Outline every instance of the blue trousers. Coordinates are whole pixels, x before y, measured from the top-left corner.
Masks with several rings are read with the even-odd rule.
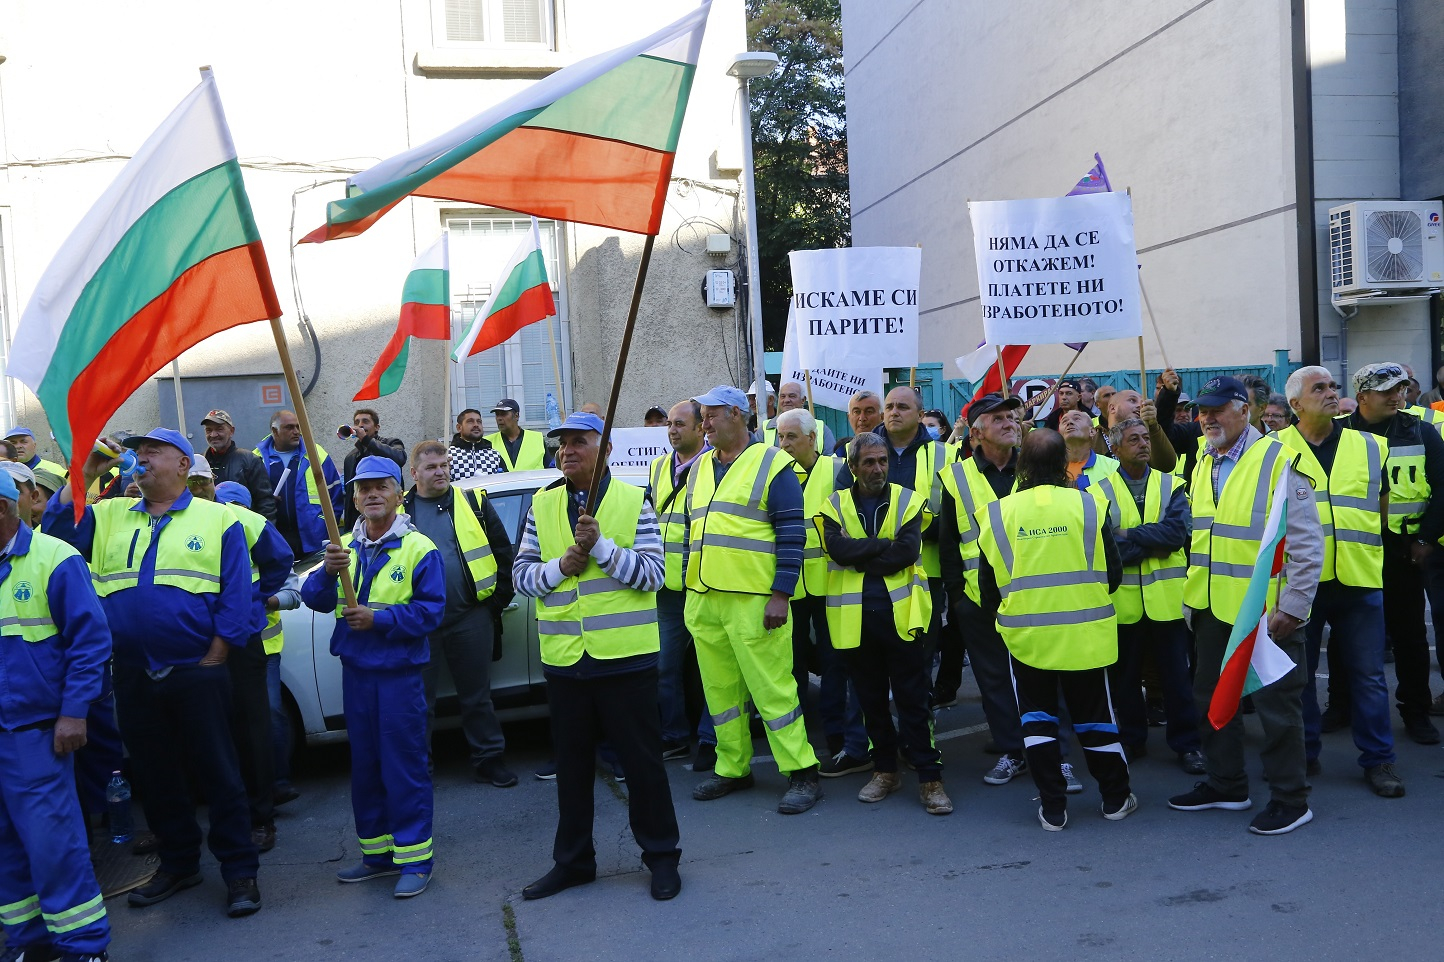
[[[103,952],[111,939],[100,889],[91,865],[84,822],[73,788],[73,757],[55,755],[53,728],[0,733],[0,917],[9,947],[52,946],[62,954],[91,955]]]
[[[432,853],[433,791],[427,768],[426,723],[427,711],[422,671],[420,667],[390,670],[365,670],[343,662],[343,700],[352,758],[351,794],[354,817],[363,858],[369,864],[394,864],[407,874],[428,874],[431,870]]]
[[[282,691],[280,678],[281,652],[267,655],[267,671],[266,678],[270,715],[275,789],[290,787],[291,742],[289,736],[289,725],[282,699]]]
[[[1366,768],[1395,761],[1388,688],[1384,673],[1384,615],[1382,590],[1357,588],[1330,581],[1319,584],[1313,604],[1311,619],[1305,627],[1308,677],[1302,695],[1306,756],[1310,759],[1318,758],[1321,748],[1321,715],[1315,682],[1320,656],[1322,634],[1326,621],[1330,628],[1330,672],[1345,674],[1354,742],[1359,751],[1358,765]]]
[[[855,687],[851,684],[845,660],[833,646],[826,618],[825,596],[808,596],[791,602],[793,642],[793,673],[797,683],[800,703],[806,711],[806,693],[809,688],[809,655],[815,639],[816,663],[820,680],[819,705],[823,730],[829,738],[840,736],[843,741],[843,751],[855,758],[868,758],[869,743],[862,710]]]
[[[685,592],[662,588],[656,594],[661,648],[658,661],[658,698],[661,715],[661,729],[663,744],[673,745],[688,742],[691,733],[686,710],[685,683],[686,654],[693,645],[692,637],[684,622]],[[697,731],[699,743],[716,745],[716,738],[713,723],[704,703],[698,720]]]

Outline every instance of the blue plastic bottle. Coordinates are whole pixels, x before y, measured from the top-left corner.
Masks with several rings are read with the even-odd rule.
[[[107,786],[106,795],[113,843],[120,844],[130,841],[133,835],[133,821],[131,803],[131,787],[120,771],[115,771]]]

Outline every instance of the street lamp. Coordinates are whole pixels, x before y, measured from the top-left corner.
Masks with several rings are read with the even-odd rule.
[[[743,200],[746,208],[747,244],[748,309],[753,347],[754,373],[754,389],[757,393],[759,428],[766,419],[765,365],[760,297],[760,277],[757,248],[758,242],[755,196],[753,142],[750,113],[749,80],[773,74],[778,66],[778,56],[768,52],[745,52],[735,56],[727,73],[739,81],[739,117],[742,133],[743,157]]]

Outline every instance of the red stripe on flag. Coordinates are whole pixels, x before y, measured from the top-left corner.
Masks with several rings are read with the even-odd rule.
[[[1254,630],[1238,645],[1229,661],[1223,665],[1208,710],[1208,721],[1215,730],[1221,730],[1235,715],[1240,704],[1250,668],[1259,629],[1255,626]]]
[[[1029,350],[1029,345],[1010,345],[1001,347],[1003,364],[1011,385],[1012,376]],[[999,376],[996,360],[989,368],[988,372],[975,396],[1002,391],[1002,383]]]
[[[305,235],[299,243],[322,243],[329,240],[342,239],[357,236],[365,231],[401,201],[397,201],[375,212],[357,220],[334,224],[326,224]]]
[[[67,411],[71,428],[71,485],[78,517],[84,512],[85,496],[83,466],[94,444],[117,409],[157,371],[191,347],[217,333],[245,323],[269,319],[272,305],[258,282],[255,264],[265,262],[260,241],[211,256],[182,273],[173,284],[125,323],[75,379],[68,394]]]
[[[446,305],[421,304],[412,302],[402,305],[397,327],[353,400],[357,401],[378,399],[380,395],[380,380],[395,361],[409,337],[450,341],[450,308]]]
[[[474,355],[503,343],[523,327],[554,315],[555,305],[549,286],[542,284],[523,291],[513,303],[487,317],[468,355]]]

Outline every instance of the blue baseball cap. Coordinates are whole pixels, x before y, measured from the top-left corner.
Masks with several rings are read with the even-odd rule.
[[[353,481],[388,478],[394,480],[400,487],[402,482],[400,469],[396,462],[386,457],[373,455],[362,458],[357,466]]]
[[[561,432],[568,431],[592,431],[600,434],[604,429],[604,421],[600,416],[586,412],[574,412],[558,427],[549,431],[547,437],[559,437]]]
[[[18,501],[19,495],[18,487],[14,478],[8,471],[0,471],[0,498],[4,498],[13,501]]]
[[[1227,376],[1220,376],[1212,379],[1205,384],[1193,402],[1202,407],[1218,407],[1234,400],[1242,401],[1248,403],[1250,396],[1248,390],[1239,379]]]
[[[3,436],[7,439],[20,436],[25,436],[34,440],[35,436],[32,430],[26,427],[21,426],[13,428]]]
[[[137,435],[126,438],[122,442],[125,447],[135,450],[148,440],[161,442],[176,447],[194,463],[195,459],[194,449],[185,435],[176,430],[159,427],[144,435]]]
[[[249,490],[242,484],[232,481],[225,481],[215,486],[215,496],[217,501],[221,503],[238,503],[247,508],[252,507],[252,499]]]
[[[747,396],[741,389],[730,385],[719,385],[706,393],[691,399],[702,406],[731,406],[747,411],[750,407]]]

